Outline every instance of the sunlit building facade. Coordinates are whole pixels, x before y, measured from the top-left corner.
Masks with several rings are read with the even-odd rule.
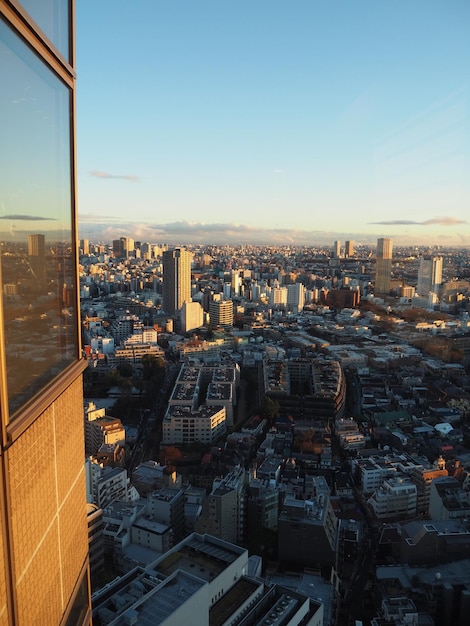
[[[442,273],[443,261],[442,257],[431,257],[427,256],[421,258],[418,272],[417,293],[421,296],[428,296],[429,292],[437,294],[442,283]]]
[[[375,295],[386,295],[390,292],[393,244],[390,238],[379,238],[377,241],[376,268],[375,285]]]
[[[165,313],[172,315],[180,310],[184,303],[191,300],[191,271],[192,253],[184,249],[177,248],[163,252],[163,309]]]
[[[0,196],[2,211],[0,225],[0,407],[1,432],[0,465],[0,626],[90,624],[89,578],[82,395],[82,370],[78,317],[75,175],[75,108],[74,1],[61,0],[0,0]]]

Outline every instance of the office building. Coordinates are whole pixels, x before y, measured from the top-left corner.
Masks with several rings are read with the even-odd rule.
[[[30,286],[36,289],[41,289],[41,286],[46,279],[46,263],[45,236],[42,234],[28,234],[28,255],[30,275],[31,281]]]
[[[333,242],[333,258],[340,258],[341,254],[341,241],[337,240]]]
[[[41,0],[25,3],[0,0],[0,131],[3,158],[0,173],[0,187],[8,200],[8,211],[0,222],[0,295],[4,284],[18,285],[17,297],[0,301],[0,418],[1,422],[0,477],[0,625],[9,626],[90,624],[88,537],[84,459],[82,373],[85,363],[81,358],[78,306],[76,200],[75,195],[75,65],[73,28],[74,2],[60,2],[60,12],[52,11],[52,3]],[[15,215],[22,215],[21,230],[16,230]]]
[[[233,326],[233,304],[232,300],[215,300],[209,303],[209,310],[211,326],[215,327],[218,326],[222,326],[229,327]]]
[[[185,302],[191,301],[191,267],[192,255],[189,251],[179,248],[164,251],[163,256],[163,310],[167,315],[172,315],[180,310]]]
[[[377,241],[376,266],[375,287],[375,295],[388,295],[391,287],[391,276],[392,258],[393,244],[391,239],[387,238],[379,238]]]
[[[113,241],[113,255],[117,258],[125,257],[129,257],[134,251],[135,247],[135,243],[133,239],[128,237],[120,237],[122,238]]]
[[[346,240],[345,243],[345,258],[350,258],[354,256],[354,241],[352,240]]]
[[[90,251],[89,240],[87,239],[81,239],[80,242],[80,253],[83,255],[89,255]]]
[[[425,256],[420,259],[420,264],[418,272],[417,293],[421,296],[428,296],[429,292],[437,294],[442,283],[442,264],[443,262],[442,257],[433,257]]]

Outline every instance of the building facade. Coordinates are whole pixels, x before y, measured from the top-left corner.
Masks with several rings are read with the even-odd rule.
[[[1,422],[0,475],[0,625],[17,626],[29,624],[68,625],[90,623],[88,540],[84,460],[81,347],[79,329],[75,176],[75,101],[74,3],[39,0],[22,4],[18,1],[0,0],[0,134],[2,138],[0,185],[7,210],[0,223],[0,418]],[[16,231],[15,216],[22,215],[21,231]],[[16,285],[14,296],[3,286]]]
[[[172,315],[181,309],[185,301],[191,301],[191,268],[192,254],[186,250],[178,248],[163,252],[163,309],[165,313]]]
[[[442,273],[443,261],[442,257],[421,257],[418,273],[417,292],[420,296],[428,296],[429,292],[437,294],[442,283]]]
[[[375,285],[375,295],[386,295],[389,293],[391,284],[391,272],[392,262],[393,244],[391,239],[387,238],[379,238],[377,241],[376,266]]]

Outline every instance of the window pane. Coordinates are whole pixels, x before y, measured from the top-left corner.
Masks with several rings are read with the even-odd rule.
[[[21,4],[27,10],[31,17],[56,47],[66,60],[70,62],[69,53],[69,16],[70,18],[69,0],[21,0]]]
[[[1,285],[3,294],[4,336],[7,369],[10,414],[16,411],[40,389],[63,371],[64,367],[77,359],[77,342],[74,258],[72,252],[72,215],[70,133],[70,91],[0,19],[0,207]]]

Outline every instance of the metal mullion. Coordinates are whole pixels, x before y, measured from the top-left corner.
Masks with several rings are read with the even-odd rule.
[[[27,15],[20,5],[14,0],[0,0],[0,15],[3,15],[9,23],[44,62],[46,62],[50,67],[69,87],[73,89],[75,74],[73,67],[58,53],[53,45],[36,25],[28,23]]]

